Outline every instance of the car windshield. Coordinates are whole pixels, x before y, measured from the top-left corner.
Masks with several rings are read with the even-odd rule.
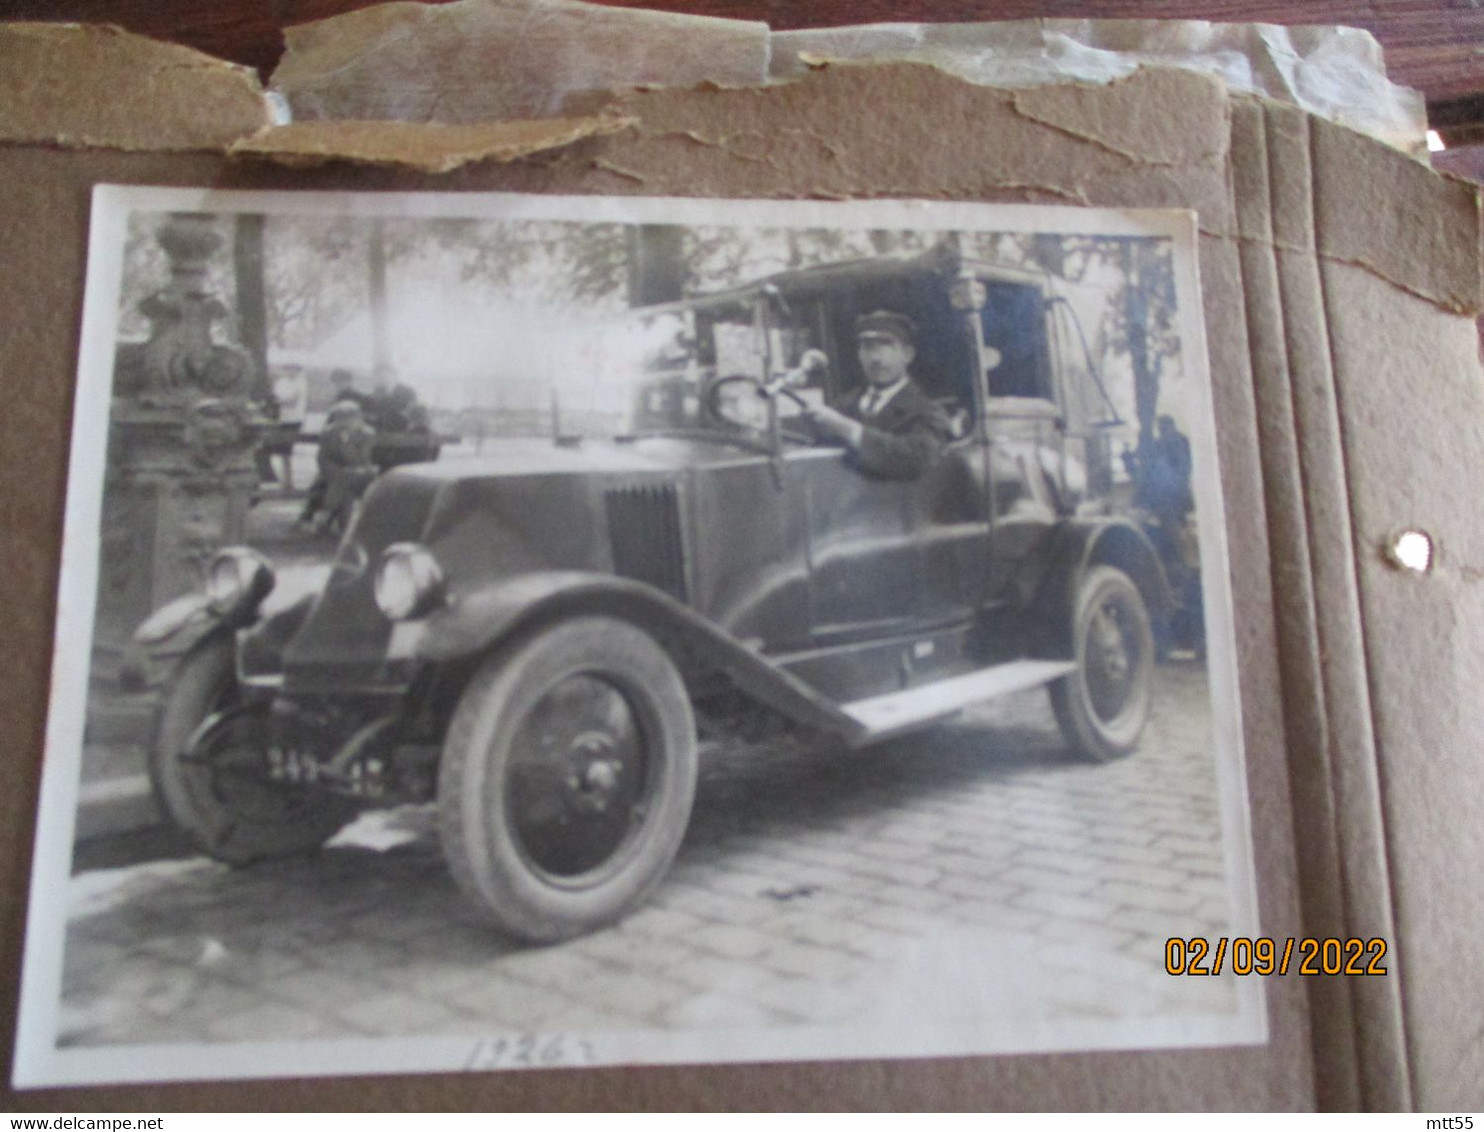
[[[703,431],[731,435],[766,425],[766,406],[747,382],[722,380],[747,377],[762,382],[796,370],[806,352],[817,347],[817,333],[791,311],[769,310],[765,335],[757,303],[742,300],[641,310],[596,325],[560,344],[552,367],[553,387],[563,430],[571,434],[613,436]],[[798,411],[793,404],[780,407],[785,414]]]

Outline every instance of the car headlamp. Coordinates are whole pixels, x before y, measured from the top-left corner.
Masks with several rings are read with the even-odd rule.
[[[209,608],[219,616],[227,616],[247,605],[255,609],[274,587],[275,577],[272,567],[266,558],[255,550],[243,547],[222,549],[213,559],[208,569],[205,588]]]
[[[416,543],[400,543],[389,546],[383,554],[375,579],[374,591],[376,603],[386,617],[392,620],[404,620],[424,615],[441,602],[444,595],[444,580],[441,568],[430,551]]]

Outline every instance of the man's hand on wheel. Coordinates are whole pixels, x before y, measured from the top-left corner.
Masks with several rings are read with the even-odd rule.
[[[821,435],[838,439],[853,447],[859,444],[863,426],[842,413],[826,406],[817,406],[806,411],[804,415]]]

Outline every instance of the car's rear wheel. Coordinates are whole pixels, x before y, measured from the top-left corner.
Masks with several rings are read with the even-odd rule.
[[[1071,634],[1077,671],[1050,686],[1052,705],[1064,736],[1078,751],[1096,760],[1105,761],[1125,756],[1136,747],[1148,717],[1153,678],[1154,646],[1149,615],[1139,590],[1126,574],[1111,566],[1095,566],[1086,573],[1079,587]]]
[[[662,880],[679,848],[689,817],[696,785],[695,727],[686,688],[669,657],[647,634],[624,621],[592,615],[562,622],[486,660],[464,691],[445,740],[438,789],[443,849],[456,882],[500,929],[527,941],[549,942],[580,934],[617,920],[642,903]]]
[[[356,807],[345,800],[269,779],[265,743],[267,735],[267,705],[245,701],[236,680],[234,642],[226,635],[209,638],[183,658],[163,698],[148,762],[156,800],[167,817],[204,853],[232,865],[305,853],[318,848],[355,815]]]

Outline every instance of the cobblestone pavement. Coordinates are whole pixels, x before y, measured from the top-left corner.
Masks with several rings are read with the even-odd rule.
[[[618,926],[560,946],[521,949],[479,924],[446,875],[427,808],[367,817],[315,858],[235,871],[201,859],[156,862],[73,877],[59,1045],[541,1031],[671,1030],[861,1024],[906,1016],[965,1022],[991,1013],[1003,1023],[1185,1017],[1234,1010],[1233,980],[1172,978],[1163,971],[1165,937],[1226,934],[1231,927],[1203,667],[1186,660],[1158,670],[1156,708],[1140,752],[1114,765],[1087,765],[1064,751],[1043,692],[1028,693],[979,708],[939,731],[858,752],[738,752],[713,759],[705,771],[690,832],[673,871],[652,903]]]

